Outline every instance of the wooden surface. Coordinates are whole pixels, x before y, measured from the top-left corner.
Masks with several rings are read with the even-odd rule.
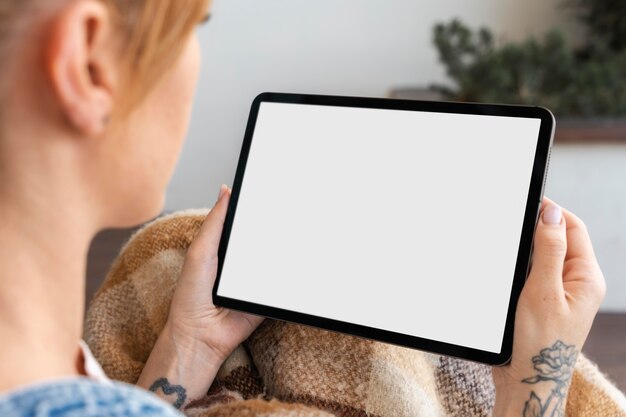
[[[561,118],[556,120],[555,138],[555,142],[561,144],[575,144],[584,143],[588,144],[593,143],[598,144],[615,143],[626,144],[626,118],[618,119],[573,119]]]
[[[599,313],[595,320],[583,351],[588,357],[598,364],[600,368],[622,391],[626,392],[626,314]],[[130,230],[114,230],[101,233],[93,242],[89,254],[87,273],[87,304],[104,278],[112,262],[123,245],[135,229]]]
[[[583,348],[583,352],[598,365],[601,370],[626,394],[626,314],[622,313],[599,313],[596,317],[588,338]]]
[[[588,118],[580,117],[576,118],[568,117],[556,117],[555,142],[561,144],[577,144],[581,143],[590,144],[596,144],[615,143],[626,144],[626,117],[615,117],[611,118],[597,117]],[[443,99],[440,93],[424,88],[407,87],[394,89],[389,94],[389,98],[412,100],[442,101]]]

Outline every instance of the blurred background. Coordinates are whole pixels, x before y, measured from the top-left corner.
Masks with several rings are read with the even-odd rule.
[[[626,1],[589,0],[441,0],[434,2],[411,0],[215,0],[210,23],[199,31],[203,50],[203,68],[189,137],[168,193],[167,211],[211,205],[221,183],[232,185],[250,105],[258,92],[273,91],[384,97],[419,98],[538,104],[551,108],[557,116],[557,134],[547,184],[547,194],[586,221],[609,286],[603,311],[626,311],[626,61],[620,41],[626,43]]]

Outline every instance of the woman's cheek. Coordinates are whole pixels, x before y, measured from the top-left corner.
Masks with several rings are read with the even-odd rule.
[[[164,171],[172,175],[188,131],[200,67],[200,47],[196,36],[194,34],[190,39],[175,68],[164,82],[160,94],[161,110],[162,108],[161,120],[167,120],[167,128],[160,133],[164,151]],[[166,183],[170,181],[168,176]]]
[[[200,60],[199,46],[195,37],[190,40],[175,66],[154,89],[133,115],[128,125],[129,130],[125,132],[118,154],[123,161],[120,171],[124,185],[123,189],[117,192],[119,199],[123,204],[118,213],[118,219],[124,218],[122,226],[142,223],[160,214],[164,206],[166,189],[176,166],[188,129],[199,70]]]

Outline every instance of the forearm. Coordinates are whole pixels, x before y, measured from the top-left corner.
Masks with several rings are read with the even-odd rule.
[[[568,345],[558,340],[551,346],[541,349],[538,355],[528,359],[530,371],[528,377],[515,380],[511,378],[496,380],[494,374],[494,381],[496,385],[496,400],[492,415],[494,417],[523,417],[527,416],[546,417],[554,417],[564,415],[566,404],[567,396],[578,352],[574,345]]]
[[[199,342],[191,340],[181,340],[176,338],[170,328],[166,325],[159,337],[137,383],[141,387],[154,392],[159,396],[171,403],[176,408],[181,409],[192,400],[200,398],[206,394],[214,379],[222,363],[221,359]]]
[[[564,410],[565,404],[565,398],[554,398],[550,389],[544,389],[533,388],[526,386],[512,387],[507,391],[500,391],[496,393],[496,400],[492,414],[492,417],[523,417],[527,416],[546,417],[554,417],[560,415],[555,410]],[[520,385],[524,384],[520,382]]]

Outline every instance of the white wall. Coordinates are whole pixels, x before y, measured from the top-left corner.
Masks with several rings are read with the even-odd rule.
[[[532,33],[540,34],[555,22],[560,23],[564,20],[556,6],[561,0],[321,0],[214,0],[212,21],[200,33],[204,54],[204,63],[190,135],[177,171],[169,190],[168,210],[208,205],[212,200],[221,182],[232,184],[250,102],[261,91],[280,91],[375,96],[385,96],[392,87],[426,85],[445,78],[430,39],[434,23],[459,17],[471,25],[487,25],[504,38],[516,39]]]
[[[562,0],[442,0],[436,1],[396,0],[214,0],[212,21],[200,33],[204,54],[204,64],[189,137],[176,173],[170,186],[166,210],[213,205],[220,183],[232,184],[250,103],[260,91],[275,91],[374,96],[386,96],[391,88],[402,86],[424,86],[446,79],[431,42],[432,25],[457,17],[472,25],[488,25],[502,39],[515,40],[531,34],[539,35],[554,25],[565,28],[575,36],[580,36],[557,7]],[[605,309],[626,311],[626,262],[621,260],[626,248],[626,196],[620,187],[620,182],[626,175],[624,148],[593,148],[559,147],[554,151],[548,186],[549,194],[567,207],[578,213],[589,225],[609,286]]]
[[[607,293],[603,307],[604,311],[626,311],[626,144],[599,145],[557,145],[553,148],[546,189],[546,195],[577,215],[586,223],[593,243],[595,252],[607,281]]]

